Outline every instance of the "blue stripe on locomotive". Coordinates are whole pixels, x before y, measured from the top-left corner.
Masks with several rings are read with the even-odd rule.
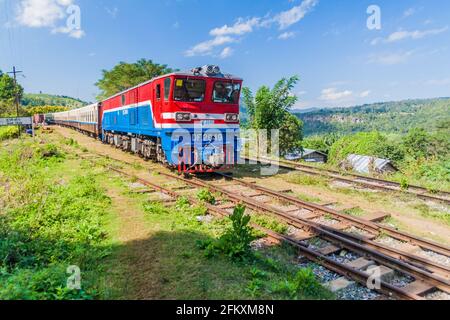
[[[133,108],[119,109],[116,111],[108,111],[103,114],[102,127],[103,131],[127,134],[133,134],[161,138],[162,147],[165,153],[167,161],[173,165],[178,165],[178,156],[172,154],[173,150],[184,144],[182,142],[172,141],[172,136],[176,128],[155,128],[153,121],[153,117],[150,104]],[[232,143],[234,147],[234,156],[233,163],[237,162],[239,155],[238,139],[236,138],[236,134],[240,129],[214,129],[221,132],[223,137],[223,144]],[[203,161],[208,156],[210,151],[205,151],[205,146],[208,142],[203,141],[202,155]],[[226,138],[226,134],[230,130],[234,130],[233,141],[228,142]],[[186,129],[192,134],[194,134],[194,127]],[[206,132],[212,129],[203,129],[202,134]],[[193,147],[195,143],[191,140],[191,146]],[[197,130],[195,133],[199,133]]]

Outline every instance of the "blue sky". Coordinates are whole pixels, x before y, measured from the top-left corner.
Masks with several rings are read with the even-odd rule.
[[[293,92],[299,96],[297,108],[346,106],[381,101],[446,96],[450,96],[450,1],[434,0],[410,1],[364,0],[160,0],[0,0],[0,69],[7,72],[16,64],[27,77],[18,79],[28,92],[41,92],[73,96],[92,101],[98,92],[94,84],[100,78],[102,69],[109,69],[120,61],[133,62],[143,57],[181,69],[187,69],[206,64],[218,64],[227,72],[243,77],[246,85],[255,90],[262,85],[272,86],[280,78],[298,74],[301,80]],[[371,30],[367,27],[368,7],[374,4],[381,9],[381,30]],[[73,4],[80,8],[80,27],[66,28],[66,22],[70,15],[65,12]]]

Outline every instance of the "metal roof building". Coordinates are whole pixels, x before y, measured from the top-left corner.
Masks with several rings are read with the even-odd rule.
[[[375,157],[351,154],[341,163],[341,167],[345,169],[351,169],[357,172],[367,174],[373,173],[377,173],[396,172],[397,170],[390,160],[377,158]]]
[[[307,162],[314,162],[323,163],[327,162],[327,155],[323,152],[311,149],[307,149],[305,148],[302,153],[301,151],[293,153],[287,154],[284,158],[291,161],[299,160],[303,160]]]

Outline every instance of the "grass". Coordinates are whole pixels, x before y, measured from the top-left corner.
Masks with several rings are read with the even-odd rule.
[[[286,175],[286,180],[289,182],[296,184],[308,186],[326,186],[328,185],[328,181],[326,178],[318,176],[313,176],[305,174],[297,173],[290,173]]]
[[[184,197],[171,204],[149,200],[146,194],[130,193],[130,181],[90,161],[78,158],[65,149],[80,149],[78,143],[46,135],[46,145],[28,138],[2,147],[0,153],[0,204],[4,213],[0,218],[0,299],[266,299],[332,299],[333,295],[321,287],[316,278],[298,268],[295,261],[296,251],[286,246],[263,248],[254,252],[241,261],[235,261],[221,253],[208,258],[197,245],[199,241],[213,241],[221,237],[231,224],[227,219],[214,219],[200,222],[198,218],[207,214],[205,205],[191,206]],[[67,268],[73,265],[79,266],[82,273],[82,290],[67,289]],[[286,227],[274,221],[262,218],[259,222],[280,232]]]
[[[174,205],[169,206],[157,201],[149,201],[140,195],[141,200],[135,202],[136,206],[140,204],[145,212],[146,223],[152,235],[146,242],[154,260],[153,267],[157,271],[152,275],[155,279],[155,294],[157,298],[164,299],[293,299],[313,298],[318,299],[333,298],[326,290],[312,297],[306,297],[299,291],[299,296],[293,296],[281,290],[273,291],[279,284],[293,278],[298,270],[291,261],[278,262],[268,257],[268,254],[280,256],[291,254],[290,261],[294,256],[296,251],[291,251],[290,247],[280,247],[268,248],[266,252],[259,252],[252,254],[244,260],[232,260],[227,255],[219,254],[208,257],[198,243],[211,242],[220,237],[230,225],[228,220],[214,219],[208,223],[202,223],[198,221],[199,212],[204,213],[204,208],[189,205],[182,197]],[[264,274],[263,279],[254,280],[256,273],[251,271],[259,270],[256,274]]]
[[[252,221],[257,224],[265,228],[281,234],[286,234],[288,230],[288,225],[279,221],[279,219],[274,218],[270,216],[261,214],[257,214],[259,215],[252,215]]]
[[[322,200],[320,198],[303,194],[296,194],[295,196],[299,199],[303,201],[309,202],[312,203],[320,203]]]
[[[103,271],[101,263],[102,259],[110,254],[112,248],[109,243],[105,226],[110,201],[102,189],[97,186],[97,174],[92,171],[80,172],[79,164],[68,157],[54,144],[41,145],[26,138],[0,151],[0,168],[1,176],[0,185],[8,184],[8,192],[2,193],[5,214],[0,217],[0,299],[42,299],[46,300],[81,299],[94,299],[102,296],[101,287],[97,281]],[[67,287],[68,274],[67,267],[77,265],[82,271],[81,290],[72,290]]]
[[[352,208],[344,210],[343,212],[348,215],[359,217],[363,216],[365,213],[365,212],[362,208],[358,207],[354,207],[356,208]]]
[[[414,209],[418,210],[423,217],[432,219],[438,221],[442,222],[450,226],[450,215],[448,212],[444,212],[433,210],[427,205],[422,203],[414,206]]]

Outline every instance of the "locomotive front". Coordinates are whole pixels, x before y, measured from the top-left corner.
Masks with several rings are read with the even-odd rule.
[[[169,102],[161,105],[161,118],[166,131],[162,142],[164,151],[167,159],[170,164],[177,167],[180,172],[207,172],[231,169],[237,162],[239,158],[239,130],[240,126],[239,111],[239,103],[242,84],[242,79],[221,72],[219,66],[206,66],[204,67],[196,68],[187,73],[175,73],[164,79],[165,96],[170,95]]]

